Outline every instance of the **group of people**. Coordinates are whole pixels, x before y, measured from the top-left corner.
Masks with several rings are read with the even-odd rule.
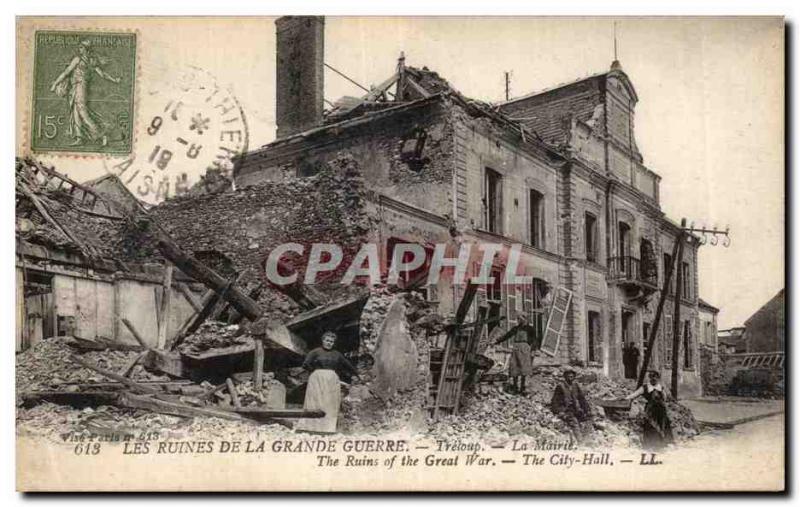
[[[642,395],[646,402],[642,419],[642,447],[649,450],[658,450],[673,442],[672,428],[667,409],[667,394],[660,380],[660,374],[652,369],[648,374],[648,381],[627,396],[625,400],[632,400]],[[574,438],[579,441],[591,430],[591,408],[582,388],[576,380],[575,370],[567,369],[563,371],[563,380],[556,385],[551,401],[551,410],[568,425]]]
[[[335,349],[336,335],[330,331],[323,334],[320,346],[307,353],[303,366],[310,374],[307,385],[304,408],[308,410],[322,410],[325,414],[323,418],[303,419],[295,426],[298,430],[316,433],[336,433],[341,401],[341,379],[360,378],[357,370],[343,354]],[[667,410],[667,394],[660,380],[660,374],[653,370],[648,373],[648,381],[624,398],[630,400],[642,395],[646,401],[642,422],[642,444],[644,448],[653,450],[662,448],[673,441],[672,429]],[[576,371],[565,368],[562,379],[555,387],[550,404],[551,411],[565,422],[576,440],[581,441],[592,428],[592,410],[583,389],[576,380]],[[509,366],[509,376],[517,393],[525,394],[525,378],[533,373],[532,353],[538,346],[532,346],[530,338],[535,335],[525,319],[521,318],[515,332],[501,340],[512,339],[512,353]]]
[[[642,395],[646,401],[643,417],[642,437],[643,447],[649,449],[659,449],[673,441],[671,426],[666,407],[666,394],[657,371],[651,370],[648,375],[648,381],[625,398],[631,400]],[[592,430],[590,405],[580,385],[576,380],[576,372],[570,368],[563,371],[563,379],[555,387],[550,405],[551,410],[567,424],[574,438],[580,441]],[[520,395],[526,395],[526,378],[533,374],[533,358],[541,344],[541,338],[524,316],[520,316],[513,332],[508,333],[494,343],[511,340],[511,354],[508,367],[508,375],[511,380],[510,389]],[[623,347],[624,378],[637,378],[640,351],[633,342],[629,341]]]

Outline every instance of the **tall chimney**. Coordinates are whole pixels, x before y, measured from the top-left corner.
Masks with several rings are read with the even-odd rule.
[[[324,16],[285,16],[276,20],[277,49],[276,90],[276,118],[278,139],[303,131],[321,124],[324,103]]]

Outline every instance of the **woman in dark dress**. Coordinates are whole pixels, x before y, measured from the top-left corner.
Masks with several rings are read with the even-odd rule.
[[[657,450],[662,449],[673,442],[671,423],[668,416],[666,404],[666,394],[664,388],[660,382],[660,374],[656,371],[650,371],[648,376],[650,380],[625,398],[631,400],[641,395],[645,398],[646,402],[643,420],[643,428],[642,447],[649,450]]]
[[[315,349],[307,354],[303,366],[307,370],[311,372],[307,385],[304,406],[305,410],[323,410],[325,414],[324,418],[308,419],[302,419],[294,427],[299,430],[318,433],[335,433],[341,401],[340,376],[358,376],[357,370],[340,352],[333,349],[337,336],[332,332],[326,332],[322,338],[322,346]]]

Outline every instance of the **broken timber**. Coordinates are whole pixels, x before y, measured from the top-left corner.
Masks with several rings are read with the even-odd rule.
[[[450,410],[453,414],[457,411],[467,354],[470,344],[466,343],[461,346],[463,340],[461,334],[465,331],[460,328],[474,300],[478,286],[470,280],[467,284],[464,295],[458,306],[450,329],[442,356],[441,368],[434,395],[433,412],[433,417],[437,418],[441,409]]]
[[[288,409],[273,409],[257,407],[247,407],[227,409],[208,407],[198,407],[174,401],[163,400],[144,395],[139,395],[127,392],[111,391],[78,392],[68,391],[32,391],[20,394],[22,406],[28,408],[43,402],[47,402],[79,408],[107,405],[145,410],[163,414],[189,418],[198,417],[214,417],[237,421],[249,421],[261,419],[294,418],[320,418],[326,414],[320,410]]]
[[[131,389],[140,392],[148,394],[160,394],[159,390],[149,387],[143,385],[133,381],[121,375],[103,369],[91,364],[76,356],[70,354],[69,359],[74,362],[86,368],[94,371],[102,375],[117,381],[127,386]]]

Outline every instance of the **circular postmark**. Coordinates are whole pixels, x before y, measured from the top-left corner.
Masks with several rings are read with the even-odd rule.
[[[166,199],[184,194],[209,171],[231,179],[235,157],[247,151],[249,134],[245,115],[236,97],[227,89],[219,85],[216,78],[208,72],[198,67],[187,67],[171,85],[157,89],[145,90],[143,98],[149,103],[148,111],[142,111],[138,121],[138,137],[136,146],[131,156],[123,160],[104,161],[105,169],[118,176],[137,198],[149,204],[158,204]]]

